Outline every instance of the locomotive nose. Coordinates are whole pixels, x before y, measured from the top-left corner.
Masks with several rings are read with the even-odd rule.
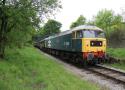
[[[99,58],[103,58],[105,54],[106,48],[106,39],[102,38],[98,39],[99,40],[92,38],[85,38],[82,40],[82,44],[83,48],[82,47],[83,57],[86,58],[88,60],[92,60],[96,58],[98,59]]]
[[[98,39],[99,40],[91,38],[86,38],[85,40],[85,37],[82,41],[82,51],[85,52],[105,52],[106,50],[106,39],[102,38]]]

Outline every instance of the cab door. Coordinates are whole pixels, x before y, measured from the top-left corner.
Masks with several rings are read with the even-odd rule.
[[[72,33],[72,51],[79,52],[83,51],[82,50],[82,31],[80,30],[78,31],[76,31]]]

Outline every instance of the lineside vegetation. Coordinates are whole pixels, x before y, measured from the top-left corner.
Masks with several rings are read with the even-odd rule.
[[[33,47],[25,47],[22,49],[15,48],[11,49],[7,49],[6,54],[7,55],[5,59],[6,60],[0,60],[0,90],[100,90],[100,88],[96,85],[83,80],[79,80],[81,79],[64,70],[64,68],[60,65],[51,59],[46,57],[45,56],[41,54],[41,52]]]
[[[125,70],[125,48],[108,48],[107,52],[112,56],[118,58],[122,60],[118,63],[110,64],[107,65],[113,66],[113,67]]]

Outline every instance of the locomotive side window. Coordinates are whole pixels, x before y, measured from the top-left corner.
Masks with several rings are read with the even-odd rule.
[[[76,38],[82,38],[83,36],[82,31],[77,31],[76,36]]]
[[[77,38],[75,36],[75,32],[72,32],[72,38]]]

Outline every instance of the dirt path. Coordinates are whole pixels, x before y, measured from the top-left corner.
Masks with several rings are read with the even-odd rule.
[[[118,83],[114,82],[111,80],[105,78],[101,76],[99,76],[93,73],[82,68],[79,68],[73,65],[66,63],[65,62],[58,59],[54,57],[43,52],[42,51],[43,54],[50,58],[52,58],[52,60],[54,60],[58,63],[63,65],[66,70],[76,75],[81,78],[81,79],[86,80],[92,83],[94,83],[100,85],[101,89],[102,90],[125,90],[125,86],[122,85]]]

